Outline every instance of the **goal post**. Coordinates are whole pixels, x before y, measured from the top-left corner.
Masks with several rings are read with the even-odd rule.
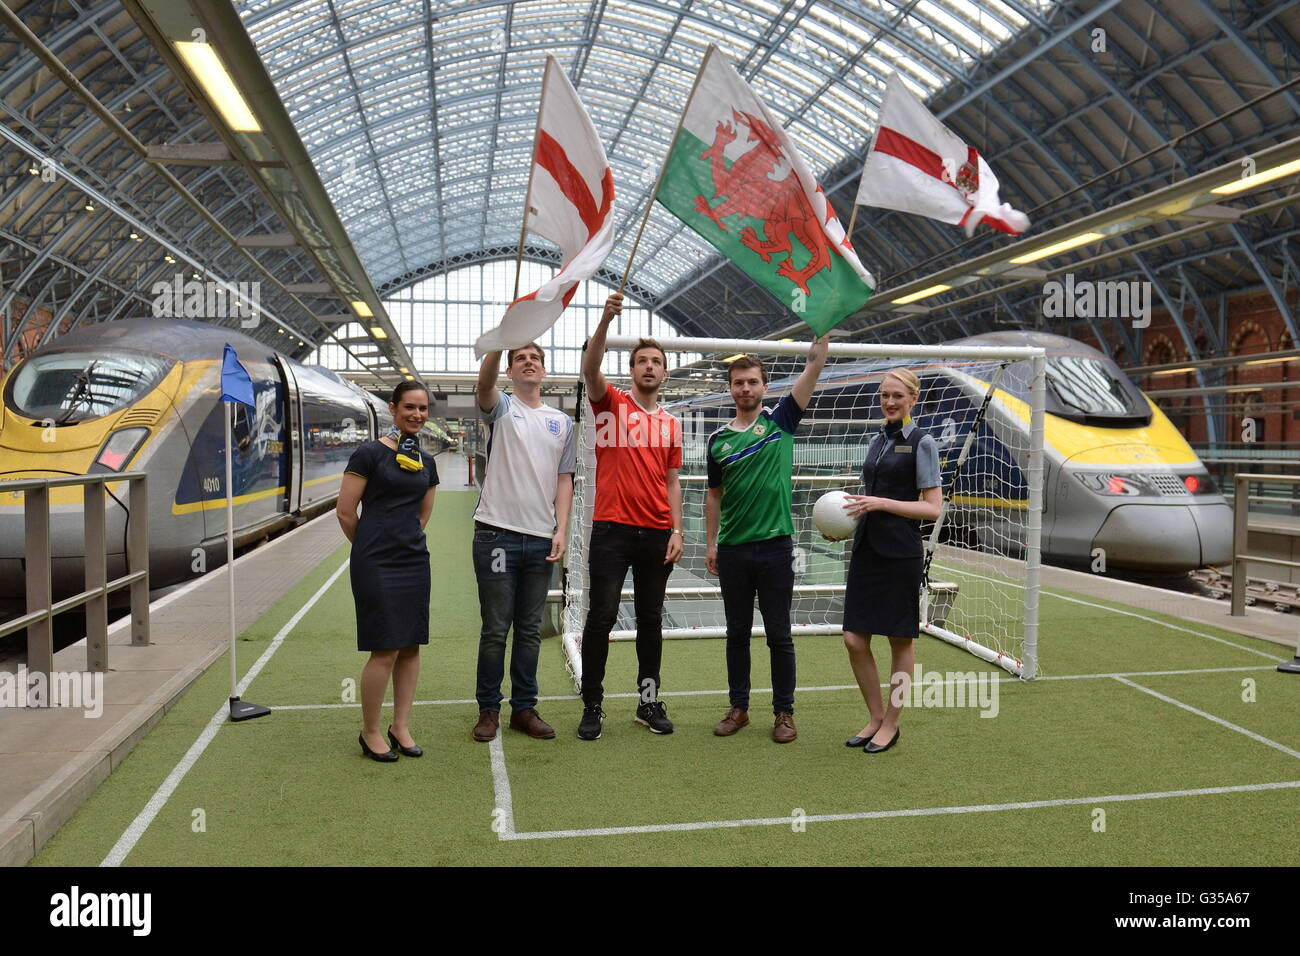
[[[911,418],[938,442],[945,504],[939,520],[923,525],[927,574],[921,597],[921,631],[962,648],[1026,680],[1038,676],[1038,623],[1044,469],[1043,452],[1045,353],[1040,347],[830,344],[829,357],[795,438],[793,489],[795,585],[791,619],[793,635],[841,634],[845,580],[852,542],[827,543],[812,525],[812,504],[828,490],[859,493],[867,445],[883,423],[878,394],[880,381],[890,368],[907,367],[917,374],[922,386]],[[705,571],[706,440],[735,415],[725,373],[708,360],[678,366],[670,360],[669,385],[688,385],[699,394],[663,405],[682,421],[683,556],[669,577],[664,607],[663,637],[670,640],[726,638],[726,623],[718,580]],[[581,676],[581,643],[588,605],[588,548],[597,480],[595,454],[597,428],[580,383],[577,396],[577,470],[562,589],[551,597],[562,605],[560,630],[566,663],[577,684]],[[791,375],[772,375],[764,406],[770,407],[792,388],[811,343],[762,340],[682,338],[660,341],[666,352],[710,356],[755,355],[793,366]],[[635,622],[629,573],[611,641],[635,641]],[[637,339],[611,336],[606,345],[611,351],[632,349]]]

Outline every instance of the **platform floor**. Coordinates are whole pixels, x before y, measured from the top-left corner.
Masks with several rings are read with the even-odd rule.
[[[320,733],[345,745],[358,716],[354,704],[337,702],[361,659],[348,645],[353,628],[346,572],[347,544],[336,522],[327,518],[306,525],[237,561],[239,663],[248,698],[278,708],[271,718],[236,727],[220,720],[228,684],[225,576],[221,569],[154,603],[150,647],[132,648],[123,622],[111,632],[102,717],[87,720],[79,710],[0,708],[0,863],[21,866],[59,835],[42,862],[194,862],[165,848],[150,826],[169,800],[197,764],[208,788],[221,773],[203,755],[210,742],[248,740],[265,749],[288,727],[290,749]],[[1224,603],[1052,568],[1044,568],[1045,672],[1055,684],[1009,685],[1006,695],[1039,692],[1023,706],[1042,708],[1067,686],[1142,682],[1135,692],[1165,703],[1144,717],[1143,737],[1171,717],[1163,707],[1195,713],[1190,729],[1214,731],[1250,793],[1273,793],[1294,803],[1300,772],[1280,770],[1300,756],[1295,686],[1272,668],[1294,654],[1298,619],[1259,609],[1233,620]],[[453,542],[467,542],[474,495],[456,489],[466,478],[461,460],[439,463],[443,491],[429,532],[437,593],[461,595],[435,616],[419,697],[442,715],[424,767],[473,774],[474,789],[488,786],[487,805],[511,798],[501,743],[488,749],[469,742],[477,616],[471,569]],[[815,638],[800,644],[801,685],[826,696],[800,710],[801,746],[814,751],[813,735],[841,734],[862,710],[837,639]],[[726,704],[720,642],[678,642],[665,657],[699,677],[683,677],[674,706],[685,739],[707,731]],[[599,813],[585,824],[549,757],[539,751],[519,770],[539,797],[527,819],[509,820],[509,839],[532,839],[553,829],[541,807],[554,805],[577,833],[604,833],[615,814]],[[543,692],[568,752],[576,706],[553,640],[544,645]],[[1226,771],[1177,779],[1178,787],[1115,779],[1097,794],[1233,791]],[[1244,675],[1279,683],[1268,707],[1247,708],[1225,720]],[[309,761],[308,773],[355,772],[359,757],[340,765],[347,748],[328,747]],[[927,638],[924,659],[970,670],[978,661]],[[73,646],[55,657],[60,671],[84,668],[84,646]],[[131,772],[102,785],[146,737],[149,752],[133,759]],[[1283,764],[1255,773],[1248,764],[1271,748]],[[765,684],[767,656],[755,642],[755,685]],[[766,735],[761,704],[755,703],[754,742]],[[298,770],[276,786],[311,788]],[[446,862],[472,862],[455,847],[441,847]],[[501,742],[516,750],[539,746],[515,735]],[[632,827],[634,832],[658,832],[652,814]],[[1236,755],[1243,736],[1265,742]],[[766,826],[771,820],[732,813],[738,820]],[[722,806],[710,820],[731,827]],[[93,794],[97,802],[64,827]],[[1074,797],[1094,792],[1079,779]],[[247,781],[262,798],[265,780]],[[616,736],[630,737],[621,714]],[[616,647],[611,656],[630,656],[631,647]],[[148,832],[147,851],[131,856]],[[1088,706],[1084,698],[1051,706]],[[393,862],[419,862],[398,851]],[[238,796],[225,791],[213,807]],[[1058,759],[1043,751],[1044,768]],[[843,795],[822,793],[832,805]],[[811,762],[800,773],[821,773]],[[305,857],[299,862],[344,862]],[[994,788],[1010,799],[1014,789]],[[623,774],[613,763],[602,771]]]

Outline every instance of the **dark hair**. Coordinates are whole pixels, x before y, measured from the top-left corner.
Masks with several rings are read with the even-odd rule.
[[[642,350],[647,349],[654,349],[659,351],[663,357],[665,369],[667,368],[667,359],[665,350],[655,339],[642,337],[638,341],[631,351],[629,358],[629,367],[634,366],[637,353]]]
[[[417,390],[425,391],[427,397],[429,394],[427,387],[418,381],[411,381],[407,380],[401,382],[394,388],[389,402],[394,405],[399,404],[402,396],[408,391]]]
[[[515,354],[525,349],[535,348],[541,357],[541,363],[545,368],[545,352],[542,346],[536,342],[530,342],[522,346],[509,350],[507,356],[507,366],[512,367]]]
[[[738,369],[745,370],[743,369],[758,368],[763,384],[768,384],[768,372],[762,360],[756,357],[749,355],[743,355],[730,363],[728,371],[729,385],[732,380],[732,372]]]

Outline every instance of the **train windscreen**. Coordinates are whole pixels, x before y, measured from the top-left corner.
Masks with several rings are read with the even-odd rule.
[[[52,352],[28,358],[11,376],[5,395],[6,405],[13,411],[30,418],[64,424],[90,420],[113,413],[133,403],[155,386],[173,366],[175,360],[159,355],[116,350],[110,354],[76,351]]]
[[[1149,424],[1150,411],[1139,390],[1112,363],[1087,356],[1073,355],[1053,355],[1048,358],[1045,371],[1048,395],[1047,411],[1064,418],[1092,425],[1124,427]]]

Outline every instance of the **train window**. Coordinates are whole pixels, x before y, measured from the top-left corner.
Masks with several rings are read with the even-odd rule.
[[[252,445],[253,435],[253,430],[250,419],[248,407],[238,402],[234,402],[234,419],[232,427],[232,439],[241,456],[247,455]]]
[[[1130,425],[1150,422],[1150,412],[1136,387],[1106,361],[1077,355],[1057,355],[1048,357],[1045,371],[1049,396],[1048,411],[1065,418],[1092,424]]]
[[[174,360],[164,356],[113,349],[109,354],[75,351],[55,351],[31,357],[17,368],[11,378],[5,394],[6,405],[16,413],[42,421],[51,419],[61,425],[94,419],[116,412],[136,401],[156,385],[172,367]]]

